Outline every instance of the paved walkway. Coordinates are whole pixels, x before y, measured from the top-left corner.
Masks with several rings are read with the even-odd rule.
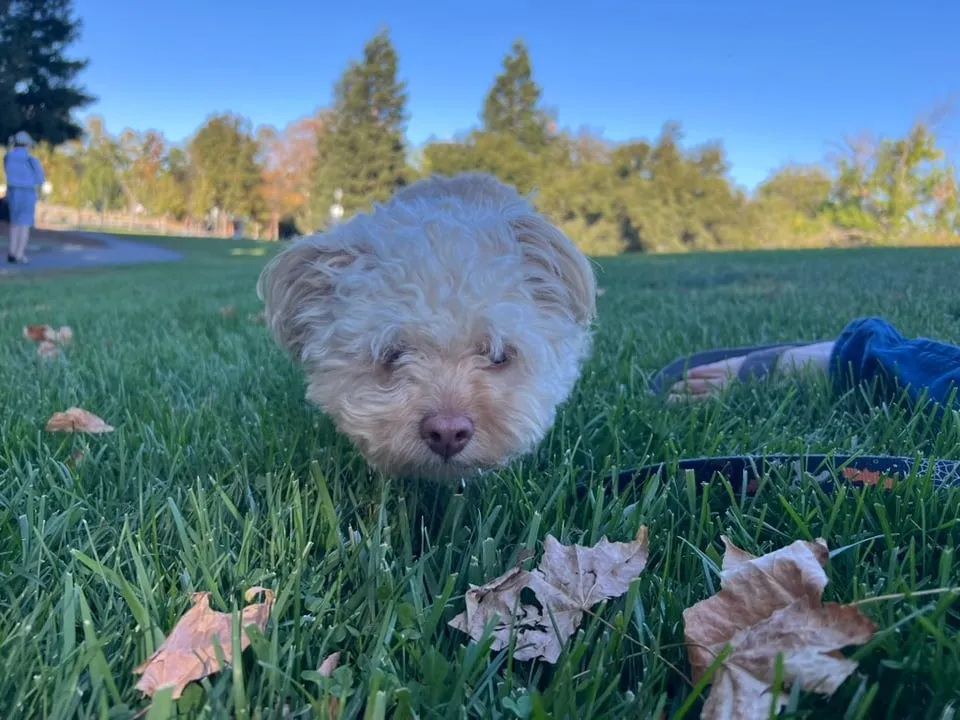
[[[32,272],[57,271],[121,265],[162,262],[174,262],[182,259],[183,254],[144,242],[126,240],[109,234],[83,233],[74,233],[94,240],[102,245],[98,247],[87,245],[66,243],[55,245],[48,243],[38,243],[35,252],[31,253],[33,243],[29,244],[26,252],[31,262],[26,265],[11,265],[6,263],[4,257],[0,266],[0,276],[13,276]]]

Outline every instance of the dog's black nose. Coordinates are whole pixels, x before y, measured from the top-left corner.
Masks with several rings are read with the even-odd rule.
[[[420,426],[421,436],[431,450],[445,459],[448,459],[463,451],[474,435],[474,423],[464,415],[433,413],[423,419]]]

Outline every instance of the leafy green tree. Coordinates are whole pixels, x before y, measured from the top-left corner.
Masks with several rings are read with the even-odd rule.
[[[745,243],[750,247],[801,247],[833,244],[832,237],[836,237],[829,219],[829,212],[834,183],[828,172],[820,167],[789,166],[776,171],[757,188],[752,202],[747,209],[751,235]]]
[[[829,204],[833,187],[833,181],[827,171],[818,167],[787,167],[773,174],[758,187],[756,194],[758,201],[776,203],[789,210],[811,220],[822,214]]]
[[[191,170],[191,189],[192,211],[197,218],[203,218],[214,211],[220,216],[251,217],[259,212],[261,203],[260,192],[261,169],[258,163],[260,150],[248,120],[228,113],[211,116],[190,141],[188,148]]]
[[[449,176],[464,172],[478,171],[492,174],[504,182],[515,186],[522,193],[529,193],[538,186],[544,165],[543,159],[538,157],[525,148],[518,139],[511,135],[480,132],[474,132],[460,142],[432,142],[423,149],[423,168],[426,174],[434,173]]]
[[[933,199],[932,206],[933,226],[936,231],[942,233],[960,233],[960,195],[957,168],[950,162],[945,168],[937,184],[932,193]]]
[[[560,135],[554,141],[545,157],[544,179],[536,196],[537,205],[585,252],[594,256],[617,255],[627,250],[630,240],[624,232],[624,219],[623,204],[618,196],[620,179],[612,162],[612,145],[588,133],[582,133],[578,136]]]
[[[956,210],[956,170],[946,159],[932,128],[917,122],[903,138],[848,141],[844,153],[835,161],[835,176],[829,208],[829,220],[839,229],[862,240],[877,242],[897,242],[906,236],[941,231],[954,227]]]
[[[154,200],[157,194],[158,185],[166,154],[167,144],[162,134],[152,130],[142,133],[127,128],[120,135],[116,142],[118,157],[118,177],[127,200],[127,206],[130,211],[135,211],[139,208],[149,211],[155,211]]]
[[[453,142],[431,142],[423,150],[422,172],[449,175],[472,171],[487,172],[514,186],[523,194],[545,188],[546,173],[558,171],[556,164],[563,162],[564,147],[551,148],[551,120],[541,106],[542,91],[534,80],[528,49],[521,39],[514,44],[484,101],[482,112],[482,128],[470,132]]]
[[[872,192],[873,206],[879,222],[887,234],[899,235],[904,233],[911,224],[926,224],[928,206],[934,199],[934,192],[941,185],[944,169],[937,164],[944,158],[943,151],[937,147],[936,138],[928,128],[920,124],[913,127],[905,138],[883,141],[875,156],[870,185]]]
[[[385,29],[371,39],[364,47],[362,60],[352,62],[337,83],[334,92],[334,104],[329,116],[329,126],[318,140],[316,181],[312,196],[316,217],[324,219],[338,189],[342,192],[342,203],[346,216],[369,207],[372,202],[385,201],[399,188],[407,183],[409,174],[406,158],[405,134],[407,93],[405,83],[398,79],[398,55]]]
[[[108,134],[103,119],[91,116],[88,120],[79,159],[81,179],[79,186],[79,204],[83,207],[90,207],[102,212],[121,208],[125,202],[119,176],[119,152],[114,139]]]
[[[80,207],[80,192],[81,174],[80,159],[83,145],[78,141],[71,141],[62,145],[55,147],[46,142],[41,142],[32,152],[42,164],[46,178],[52,187],[51,195],[43,196],[45,200],[57,205],[76,208]]]
[[[541,107],[542,90],[535,81],[528,49],[522,40],[517,40],[503,62],[503,70],[497,77],[484,102],[482,114],[483,130],[488,133],[508,135],[516,139],[524,149],[535,152],[542,149],[548,142],[550,119]]]
[[[488,171],[524,192],[536,190],[536,203],[586,252],[597,255],[612,255],[627,251],[682,251],[744,246],[747,242],[746,197],[730,183],[728,166],[722,146],[717,142],[687,151],[682,145],[682,130],[678,123],[667,123],[656,142],[637,141],[614,146],[586,133],[575,137],[560,133],[538,152],[527,151],[513,135],[478,131],[458,143],[432,143],[424,149],[424,171],[448,174],[470,170]]]
[[[37,141],[43,140],[55,145],[80,137],[82,130],[72,118],[73,112],[95,101],[76,80],[88,61],[67,58],[66,49],[78,39],[81,27],[80,21],[74,17],[71,0],[0,0],[0,139],[5,139],[20,129],[28,131]]]
[[[869,234],[879,231],[879,227],[872,197],[873,193],[871,186],[872,165],[876,152],[876,142],[868,136],[845,140],[845,147],[834,163],[834,185],[832,193],[830,214],[834,223],[841,228]]]
[[[667,123],[658,139],[653,143],[638,141],[621,145],[611,154],[611,166],[617,181],[614,192],[616,201],[614,209],[629,249],[654,252],[702,250],[741,246],[744,242],[745,222],[743,216],[746,198],[729,180],[725,155],[721,143],[711,143],[688,151],[682,147],[682,129],[678,123]]]
[[[181,220],[187,215],[187,197],[190,175],[189,157],[181,147],[171,147],[166,154],[156,182],[154,194],[150,200],[151,210],[156,214]]]

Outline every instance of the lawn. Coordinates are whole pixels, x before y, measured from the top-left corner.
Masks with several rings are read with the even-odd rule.
[[[710,346],[831,337],[856,315],[883,314],[907,333],[960,341],[960,252],[952,250],[878,250],[634,258],[603,262],[596,350],[579,387],[538,454],[463,491],[375,477],[325,418],[304,403],[302,377],[250,316],[261,309],[253,288],[263,257],[232,253],[233,241],[167,241],[188,253],[187,263],[0,281],[0,587],[0,716],[30,718],[134,718],[150,704],[135,688],[133,669],[151,654],[190,606],[193,592],[208,591],[217,611],[243,606],[243,591],[258,584],[277,591],[273,617],[237,666],[190,687],[176,707],[183,717],[323,717],[331,692],[341,695],[343,717],[547,717],[598,718],[698,716],[683,644],[682,610],[716,591],[722,533],[755,555],[822,535],[834,550],[825,600],[845,602],[960,585],[955,549],[960,535],[960,490],[936,491],[918,479],[890,491],[850,489],[829,497],[812,482],[773,478],[754,499],[732,499],[719,479],[698,496],[678,477],[618,496],[603,485],[613,469],[682,457],[753,451],[853,451],[960,458],[960,425],[955,414],[912,413],[900,399],[875,404],[862,392],[835,399],[815,382],[738,388],[722,401],[698,407],[665,406],[645,392],[650,375],[677,355]],[[632,539],[641,525],[649,525],[651,554],[647,569],[625,596],[595,608],[554,666],[489,652],[446,624],[463,609],[463,592],[509,569],[524,549],[540,553],[547,533],[566,543]],[[960,699],[960,638],[956,595],[931,594],[867,603],[863,609],[881,628],[871,643],[850,651],[861,667],[830,700],[800,693],[790,699],[794,717],[947,718]],[[29,322],[72,326],[76,337],[65,362],[42,363],[20,331]],[[118,428],[104,437],[45,433],[52,412],[82,405]],[[342,666],[331,679],[316,676],[319,662],[339,650]],[[575,483],[586,472],[593,492],[578,502]]]

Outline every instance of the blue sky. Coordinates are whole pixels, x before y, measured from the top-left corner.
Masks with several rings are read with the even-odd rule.
[[[903,133],[916,118],[960,96],[960,2],[925,0],[691,1],[449,0],[367,0],[359,4],[311,0],[133,0],[74,0],[85,29],[75,51],[92,60],[83,80],[100,101],[90,111],[104,116],[112,133],[126,127],[161,130],[175,142],[189,137],[211,112],[236,111],[257,124],[281,126],[328,104],[335,79],[377,29],[387,25],[400,54],[401,76],[409,84],[409,141],[418,145],[432,136],[446,138],[477,123],[482,100],[513,41],[519,36],[527,40],[545,102],[557,110],[561,128],[597,130],[613,141],[655,136],[666,119],[681,121],[690,144],[718,138],[725,142],[735,180],[750,188],[783,163],[820,161],[844,135],[870,131],[881,135]],[[945,148],[960,156],[960,118],[951,116],[943,127]]]

